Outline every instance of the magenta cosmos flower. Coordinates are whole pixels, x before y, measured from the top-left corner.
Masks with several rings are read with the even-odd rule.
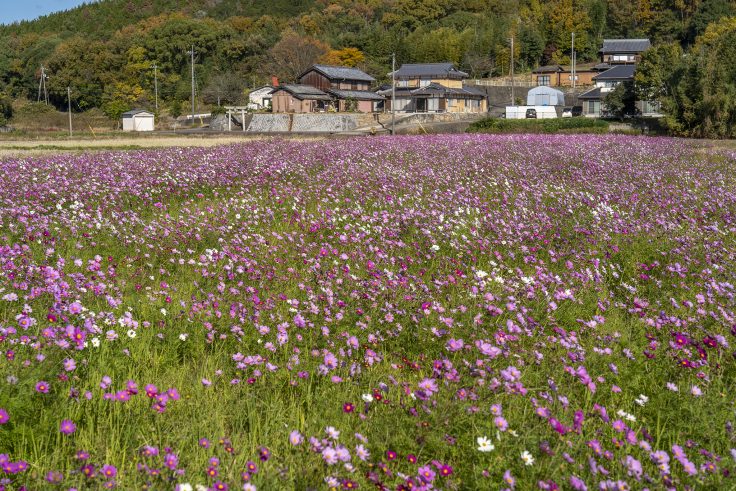
[[[0,424],[5,424],[10,420],[9,415],[7,411],[3,408],[0,408]]]
[[[76,425],[70,420],[66,420],[66,419],[61,421],[60,426],[60,430],[59,430],[62,434],[69,435],[75,432],[76,428]]]

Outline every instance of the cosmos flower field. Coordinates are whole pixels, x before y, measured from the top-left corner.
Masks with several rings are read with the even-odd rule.
[[[618,136],[462,135],[307,141],[264,140],[229,146],[18,158],[0,160],[0,489],[449,489],[586,490],[730,489],[736,487],[735,383],[736,153],[679,140]]]

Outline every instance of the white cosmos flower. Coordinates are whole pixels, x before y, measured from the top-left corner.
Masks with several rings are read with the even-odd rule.
[[[525,465],[529,466],[533,465],[535,461],[533,456],[532,455],[529,451],[526,450],[521,453],[521,458]]]
[[[494,450],[495,448],[490,439],[484,436],[482,436],[477,438],[478,447],[478,451],[485,452],[489,452]]]
[[[135,338],[137,334],[135,330],[131,329],[127,332],[128,337],[133,338]]]
[[[643,406],[649,401],[649,399],[646,395],[640,394],[639,396],[635,401],[638,405]]]
[[[182,341],[186,341],[189,335],[188,333],[182,333],[179,335],[179,339]]]
[[[361,395],[363,401],[367,403],[369,403],[373,402],[374,399],[372,395],[368,393]]]
[[[178,491],[193,491],[193,488],[191,484],[187,483],[181,483],[183,484],[179,484],[177,488]]]
[[[96,348],[100,346],[100,339],[97,337],[95,337],[91,339],[91,342],[92,346]]]
[[[431,246],[431,250],[436,251],[434,252],[439,251],[440,247],[436,244],[434,244]]]

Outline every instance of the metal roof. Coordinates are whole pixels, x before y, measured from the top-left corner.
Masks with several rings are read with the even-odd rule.
[[[578,99],[602,99],[603,97],[602,93],[601,88],[598,87],[590,90],[578,96]]]
[[[331,100],[331,97],[326,93],[312,86],[295,84],[291,84],[289,85],[282,85],[275,87],[271,94],[273,94],[280,90],[284,90],[288,92],[298,99],[323,100]]]
[[[395,73],[396,78],[400,79],[405,78],[414,78],[427,77],[440,78],[461,79],[470,76],[466,73],[455,69],[453,63],[446,62],[444,63],[407,64],[403,64]],[[387,75],[392,76],[391,72]]]
[[[131,110],[121,114],[123,118],[127,118],[144,113],[151,116],[155,115],[149,111],[148,111],[141,109],[133,109]]]
[[[546,66],[542,66],[535,69],[534,69],[532,73],[553,73],[565,71],[563,67],[560,65],[548,65]]]
[[[598,51],[603,54],[616,53],[639,53],[644,51],[652,45],[649,39],[604,39],[602,48]]]
[[[483,91],[474,87],[450,88],[438,83],[432,83],[426,86],[417,88],[396,88],[396,95],[405,97],[420,96],[450,96],[460,98],[484,98],[488,95]],[[390,98],[392,89],[380,90],[378,93]]]
[[[350,99],[350,98],[358,100],[384,100],[384,97],[379,94],[370,91],[348,90],[328,89],[328,92],[334,95],[340,99]]]
[[[616,65],[611,68],[593,77],[593,80],[597,81],[604,80],[633,80],[634,74],[636,68],[635,65]]]
[[[376,79],[357,68],[349,67],[315,64],[299,76],[299,80],[310,71],[315,70],[321,73],[331,80],[351,80],[372,82]]]

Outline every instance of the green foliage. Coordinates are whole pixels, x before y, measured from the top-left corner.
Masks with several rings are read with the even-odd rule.
[[[518,119],[488,118],[477,121],[471,124],[467,130],[470,133],[556,133],[560,132],[565,133],[604,133],[608,131],[609,124],[603,120],[578,117],[576,118],[534,119]]]
[[[0,93],[0,126],[6,125],[13,115],[13,111],[12,102],[11,98],[4,94]]]
[[[659,100],[666,115],[666,123],[671,132],[681,135],[720,138],[736,138],[736,18],[731,17],[711,24],[699,38],[688,56],[683,56],[679,46],[673,44],[654,47],[645,53],[636,76],[638,88],[642,95]]]
[[[611,117],[622,119],[625,117],[635,115],[637,110],[636,105],[636,95],[633,82],[625,81],[617,85],[611,92],[607,93],[604,99],[605,110],[609,113]]]
[[[175,99],[170,103],[169,108],[169,113],[172,117],[177,118],[183,114],[183,106],[181,100]]]

